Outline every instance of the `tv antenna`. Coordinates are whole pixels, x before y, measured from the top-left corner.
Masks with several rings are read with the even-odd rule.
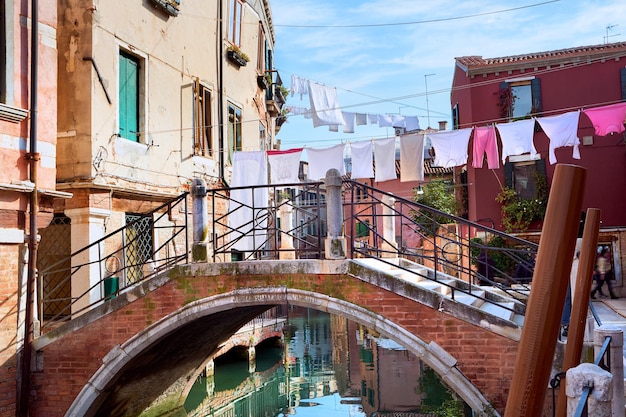
[[[609,38],[612,37],[618,36],[621,34],[613,34],[609,35],[609,31],[618,26],[620,25],[618,24],[613,24],[615,25],[610,25],[606,26],[606,35],[604,39],[605,43],[604,41],[605,44],[609,43]]]

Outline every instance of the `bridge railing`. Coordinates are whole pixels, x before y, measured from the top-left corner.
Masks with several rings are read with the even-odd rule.
[[[225,262],[243,260],[266,260],[287,258],[292,259],[323,258],[323,239],[326,233],[326,193],[322,182],[246,187],[237,187],[207,190],[208,196],[211,205],[211,229],[213,233],[211,238],[212,256],[214,262]],[[227,204],[226,212],[218,212],[220,202]]]
[[[65,258],[61,259],[38,271],[38,311],[42,334],[64,321],[69,320],[113,297],[126,288],[143,281],[177,264],[188,262],[187,192],[147,213],[137,216],[127,224]],[[176,211],[184,215],[175,217]]]
[[[495,287],[523,302],[527,298],[538,245],[497,230],[491,227],[446,213],[358,182],[348,181],[344,198],[346,235],[350,241],[351,257],[375,257],[383,260],[397,256],[415,261],[433,270],[433,276],[423,277],[438,280],[450,275],[469,284],[463,288],[451,285],[452,295],[455,291],[470,292],[475,284]]]
[[[383,260],[393,257],[401,257],[418,262],[434,270],[434,275],[425,278],[438,280],[450,275],[469,284],[462,287],[450,285],[452,292],[472,292],[476,284],[494,287],[522,301],[527,297],[538,245],[505,233],[488,226],[445,213],[415,202],[355,181],[343,181],[343,215],[348,257],[375,257]],[[326,191],[323,183],[315,183],[260,186],[255,187],[209,190],[209,200],[213,201],[212,232],[213,261],[323,258],[326,233]],[[216,205],[221,200],[228,201],[228,209],[221,214],[216,214]],[[234,221],[241,214],[246,215]]]

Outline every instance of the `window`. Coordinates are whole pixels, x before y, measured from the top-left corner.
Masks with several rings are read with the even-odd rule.
[[[229,13],[228,36],[228,40],[235,45],[240,46],[241,34],[241,28],[243,12],[243,2],[240,0],[229,0]]]
[[[139,142],[140,134],[140,74],[141,67],[139,58],[128,53],[120,50],[119,61],[119,133],[121,137],[128,139],[132,141]]]
[[[126,227],[124,239],[125,239],[125,256],[124,260],[126,268],[126,285],[142,280],[144,276],[143,271],[143,265],[151,260],[153,255],[153,222],[152,217],[139,214],[134,214],[126,213],[125,218]]]
[[[531,200],[536,198],[538,190],[538,181],[545,181],[546,174],[545,163],[544,159],[526,161],[508,162],[504,165],[505,173],[506,186],[513,188],[522,199]]]
[[[457,103],[453,106],[452,111],[452,117],[453,129],[460,129],[460,121],[459,108],[459,104]]]
[[[356,226],[355,237],[357,238],[361,238],[368,237],[370,234],[370,227],[368,219],[364,222],[360,221],[357,221]]]
[[[265,127],[263,123],[259,123],[259,135],[260,145],[259,149],[262,151],[268,150],[267,142],[266,131]]]
[[[194,140],[194,152],[196,155],[209,156],[213,155],[212,136],[212,123],[211,100],[211,91],[201,84],[196,79],[195,84],[195,90],[194,94],[195,100],[195,106],[194,115],[195,119]]]
[[[542,110],[542,106],[540,80],[536,78],[528,79],[511,80],[501,83],[500,87],[501,93],[503,117],[511,119],[519,119],[524,118],[530,115],[538,115]]]
[[[240,108],[229,102],[228,107],[228,133],[229,156],[232,162],[232,156],[235,151],[242,151],[242,119],[241,114],[242,112]]]
[[[257,55],[257,71],[264,76],[265,72],[265,58],[267,46],[267,41],[266,41],[262,23],[259,22],[258,48]]]

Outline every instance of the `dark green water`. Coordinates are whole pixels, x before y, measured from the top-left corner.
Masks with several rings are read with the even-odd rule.
[[[256,347],[256,361],[251,372],[245,351],[231,352],[215,360],[215,372],[212,378],[199,377],[189,394],[184,407],[188,416],[209,417],[281,417],[289,415],[324,417],[363,417],[378,413],[390,412],[411,413],[445,410],[447,416],[467,416],[467,407],[454,398],[442,384],[437,375],[401,346],[347,320],[314,310],[291,311],[283,331],[283,346],[276,340],[269,340]]]

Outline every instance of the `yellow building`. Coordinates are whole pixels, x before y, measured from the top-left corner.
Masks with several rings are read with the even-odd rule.
[[[271,149],[274,144],[275,121],[284,102],[279,74],[273,68],[274,34],[269,1],[219,0],[149,0],[137,2],[122,0],[58,0],[58,114],[57,189],[70,193],[74,197],[55,205],[55,217],[49,229],[42,232],[42,269],[54,259],[60,259],[59,242],[72,242],[64,251],[66,256],[94,243],[113,230],[132,223],[124,239],[138,239],[117,255],[114,264],[123,264],[119,286],[124,287],[142,276],[141,265],[151,261],[152,251],[163,241],[164,227],[180,224],[189,210],[175,209],[164,219],[146,217],[145,213],[189,190],[194,179],[204,179],[210,188],[228,186],[232,171],[231,163],[233,152]],[[73,300],[88,291],[92,302],[101,298],[102,265],[93,264],[76,271],[66,292]],[[90,250],[81,262],[98,260],[98,250]],[[179,253],[186,248],[174,245],[173,251]],[[224,203],[216,206],[215,212],[226,209]]]

